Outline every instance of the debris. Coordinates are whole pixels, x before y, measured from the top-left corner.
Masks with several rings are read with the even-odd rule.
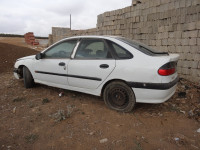
[[[199,133],[200,133],[200,128],[196,131]]]
[[[107,142],[109,140],[106,138],[102,139],[98,142],[100,142],[102,144]]]
[[[175,141],[179,141],[180,139],[176,137],[174,139]]]
[[[59,92],[59,97],[62,97],[64,95],[62,91],[60,94]]]
[[[17,112],[16,111],[16,107],[13,108],[13,113]]]
[[[193,110],[190,110],[188,113],[189,117],[195,116],[194,115]]]
[[[183,98],[187,97],[186,96],[186,92],[179,92],[178,95],[178,97]]]
[[[187,112],[180,110],[181,113],[185,114]]]

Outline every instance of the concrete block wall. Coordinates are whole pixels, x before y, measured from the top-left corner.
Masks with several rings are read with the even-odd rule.
[[[180,53],[180,59],[178,63],[178,72],[180,76],[194,82],[198,82],[200,85],[200,0],[137,0],[133,0],[132,5],[125,8],[112,11],[106,12],[97,16],[97,24],[96,28],[92,29],[84,30],[67,30],[66,32],[62,32],[62,35],[56,34],[52,31],[52,37],[57,37],[56,40],[53,38],[53,43],[65,37],[73,36],[78,35],[113,35],[126,37],[132,39],[137,40],[150,46],[160,51],[164,51],[174,53]]]

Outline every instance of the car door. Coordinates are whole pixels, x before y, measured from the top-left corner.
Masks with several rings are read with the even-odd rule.
[[[96,89],[111,73],[114,70],[115,66],[115,60],[112,56],[104,40],[100,39],[89,38],[87,39],[82,39],[77,49],[75,54],[74,59],[70,60],[68,64],[68,81],[70,86],[82,88],[92,89]]]
[[[67,77],[67,66],[71,56],[73,50],[76,45],[77,41],[76,39],[72,40],[63,41],[55,45],[49,49],[42,53],[42,59],[36,60],[35,64],[34,65],[34,71],[35,73],[34,78],[40,82],[47,84],[49,83],[53,84],[62,85],[66,85],[68,84]]]

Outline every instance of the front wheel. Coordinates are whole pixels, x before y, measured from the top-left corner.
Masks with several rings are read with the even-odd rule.
[[[32,88],[34,85],[34,80],[31,73],[28,68],[24,66],[23,68],[23,72],[24,84],[25,88]]]
[[[104,91],[103,96],[105,104],[110,108],[119,111],[124,112],[128,112],[132,111],[134,107],[136,102],[135,97],[135,96],[132,90],[128,85],[123,82],[117,81],[115,81],[107,85]]]

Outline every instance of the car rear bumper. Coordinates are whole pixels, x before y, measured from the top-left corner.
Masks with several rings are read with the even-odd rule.
[[[142,83],[145,85],[139,84],[132,84],[132,89],[134,92],[136,98],[136,102],[141,103],[162,103],[166,101],[172,97],[176,90],[177,83],[179,79],[178,76],[176,79],[171,82],[167,83],[149,83],[151,84]]]

